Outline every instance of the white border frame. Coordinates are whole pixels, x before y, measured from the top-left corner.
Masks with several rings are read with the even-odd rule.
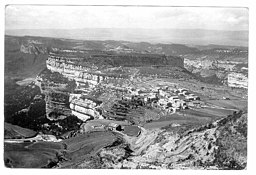
[[[0,166],[3,174],[17,174],[15,173],[30,175],[50,173],[51,174],[58,174],[67,175],[72,173],[95,174],[126,174],[130,173],[141,174],[146,174],[150,173],[159,174],[180,174],[189,173],[190,175],[207,174],[225,174],[229,173],[236,174],[253,174],[254,164],[255,146],[254,135],[255,129],[254,124],[256,124],[255,119],[253,108],[254,105],[253,98],[255,94],[254,90],[256,89],[255,75],[256,75],[254,66],[256,66],[256,49],[254,49],[256,46],[255,26],[256,20],[256,8],[254,1],[246,0],[195,0],[191,1],[187,0],[175,0],[171,1],[165,0],[124,0],[120,1],[114,0],[88,0],[84,1],[74,0],[40,0],[36,1],[30,0],[3,0],[0,2],[1,16],[0,21],[1,25],[0,29],[1,33],[1,69],[1,79],[3,83],[4,81],[4,51],[5,15],[4,17],[5,9],[5,5],[10,4],[33,4],[68,5],[72,4],[79,5],[143,5],[170,6],[215,6],[238,7],[245,7],[249,8],[249,76],[248,99],[248,159],[247,170],[225,171],[217,170],[217,172],[208,170],[207,171],[195,170],[197,171],[188,170],[184,171],[170,170],[111,170],[90,170],[86,169],[80,170],[68,170],[64,169],[60,170],[30,169],[10,169],[4,167],[3,152],[3,132],[4,118],[3,114],[4,88],[4,83],[1,84],[1,99],[0,110],[2,115],[0,118],[2,127],[1,132],[0,150],[1,160]]]

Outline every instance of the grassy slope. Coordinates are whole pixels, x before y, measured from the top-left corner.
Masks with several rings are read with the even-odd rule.
[[[6,52],[5,55],[5,77],[16,78],[22,79],[29,78],[34,78],[46,67],[46,63],[47,55],[35,55],[22,53],[18,51],[14,51],[16,52]]]
[[[36,135],[36,132],[32,130],[20,127],[19,126],[10,124],[5,122],[4,125],[4,136],[5,140],[7,137],[7,139],[12,138],[23,138],[32,137]]]
[[[37,142],[35,143],[22,143],[18,144],[12,143],[13,144],[7,143],[5,143],[4,146],[5,151],[4,154],[5,165],[8,167],[21,168],[34,168],[47,167],[50,162],[58,161],[58,157],[55,155],[60,155],[59,150],[61,150],[63,146],[59,143],[48,142],[46,145],[44,142]]]

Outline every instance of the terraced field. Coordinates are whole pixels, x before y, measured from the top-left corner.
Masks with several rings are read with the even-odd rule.
[[[218,106],[221,106],[223,108],[232,109],[241,110],[247,107],[248,103],[247,100],[243,100],[242,99],[238,100],[207,100],[207,103]]]

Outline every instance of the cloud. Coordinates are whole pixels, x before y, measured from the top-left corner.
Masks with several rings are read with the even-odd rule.
[[[162,18],[178,17],[184,15],[184,11],[185,12],[183,8],[181,7],[177,8],[179,7],[174,7],[170,9],[170,6],[169,8],[167,7],[168,8],[164,7],[160,7],[159,11],[156,12],[155,15],[156,18],[160,18],[164,19]]]
[[[245,8],[226,8],[192,7],[133,7],[111,6],[43,6],[21,5],[11,5],[6,7],[6,29],[34,29],[51,28],[55,29],[76,28],[184,28],[193,29],[197,28],[219,30],[248,30],[248,10]]]

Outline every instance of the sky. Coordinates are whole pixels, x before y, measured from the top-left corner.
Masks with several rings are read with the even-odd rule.
[[[156,29],[160,28],[164,29],[168,28],[183,29],[196,29],[219,30],[237,31],[238,30],[248,30],[248,8],[234,8],[200,7],[155,7],[107,6],[43,6],[21,5],[8,5],[5,10],[5,27],[7,30],[12,29],[71,29],[94,28],[147,28]]]

